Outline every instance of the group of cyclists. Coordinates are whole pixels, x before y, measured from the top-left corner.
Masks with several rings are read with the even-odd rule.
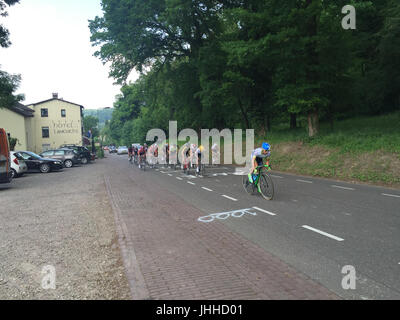
[[[161,153],[159,159],[159,148],[158,144],[153,144],[149,148],[145,142],[143,145],[132,144],[128,149],[129,162],[135,162],[139,167],[146,165],[153,167],[161,163],[168,166],[171,165],[175,166],[179,163],[181,164],[181,168],[184,172],[188,172],[190,168],[196,168],[196,173],[199,174],[204,168],[201,161],[204,148],[202,145],[198,146],[195,144],[185,143],[180,149],[174,144],[165,143],[161,148]],[[211,149],[213,153],[213,158],[214,160],[219,152],[218,145],[214,144]],[[178,155],[178,148],[180,153]]]
[[[166,143],[161,147],[161,163],[168,165],[177,165],[179,160],[181,168],[184,172],[188,172],[190,168],[196,168],[196,174],[200,174],[201,171],[204,171],[204,166],[201,160],[204,153],[204,146],[202,145],[197,146],[196,144],[185,143],[179,150],[179,155],[178,152],[178,145]],[[132,144],[128,149],[129,161],[133,161],[140,166],[149,165],[153,167],[158,164],[159,148],[158,144],[153,144],[149,148],[145,142],[143,145]],[[252,151],[251,156],[251,168],[248,177],[249,183],[254,183],[255,176],[253,175],[257,174],[257,168],[262,166],[265,159],[270,157],[270,145],[266,142],[264,142],[261,147]],[[219,150],[218,146],[215,142],[211,148],[212,153],[213,163],[219,163]]]

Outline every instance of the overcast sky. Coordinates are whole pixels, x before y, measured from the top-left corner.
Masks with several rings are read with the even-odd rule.
[[[91,46],[88,20],[102,14],[100,0],[21,0],[20,3],[8,8],[9,16],[5,18],[0,17],[0,21],[9,29],[12,44],[8,49],[0,48],[0,60],[1,70],[14,74],[21,74],[22,78],[21,86],[17,92],[25,94],[26,98],[24,104],[34,103],[51,98],[53,92],[58,92],[60,98],[82,105],[88,109],[112,107],[116,96],[119,92],[120,86],[113,86],[114,79],[108,78],[109,67],[103,65],[99,59],[93,56],[95,49]],[[135,79],[134,75],[130,78]]]

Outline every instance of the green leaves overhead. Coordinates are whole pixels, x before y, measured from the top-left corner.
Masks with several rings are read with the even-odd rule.
[[[115,139],[144,139],[147,130],[156,127],[167,129],[168,120],[178,120],[180,128],[191,127],[197,130],[204,128],[253,128],[264,134],[271,129],[271,122],[284,120],[293,127],[296,123],[296,116],[308,118],[310,136],[317,134],[319,119],[332,121],[339,116],[386,112],[398,108],[400,103],[398,90],[400,83],[399,53],[400,49],[400,6],[397,0],[366,1],[362,0],[244,0],[207,1],[185,0],[102,0],[104,16],[90,21],[93,44],[100,47],[96,54],[105,62],[111,62],[111,76],[125,85],[116,103],[116,111],[110,125]],[[342,7],[349,4],[354,5],[357,12],[357,30],[342,29]],[[137,83],[125,84],[128,74],[135,69],[142,73]]]

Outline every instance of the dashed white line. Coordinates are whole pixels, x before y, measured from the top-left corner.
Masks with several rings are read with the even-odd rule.
[[[255,209],[259,211],[263,212],[272,216],[276,216],[276,214],[263,209],[256,207],[252,207]]]
[[[230,197],[226,195],[222,195],[222,197],[224,197],[230,200],[235,201],[239,201],[237,199]]]
[[[271,175],[271,177],[282,179],[285,178],[280,176],[275,175]]]
[[[210,189],[205,187],[203,187],[201,188],[207,191],[212,192],[214,191]]]
[[[314,182],[305,180],[297,179],[299,180],[295,180],[298,182],[307,183],[311,184]]]
[[[195,183],[189,181],[186,183],[193,185],[197,185]]]
[[[340,242],[345,240],[343,239],[333,235],[320,230],[314,228],[306,225],[303,225],[302,227],[311,231],[318,233],[327,237],[335,240]]]
[[[353,190],[353,191],[356,189],[352,188],[346,187],[334,185],[331,186],[331,187],[343,189],[348,190]]]
[[[168,176],[172,177],[173,175],[172,174],[168,174]]]
[[[182,178],[178,177],[175,178],[181,181],[184,180]]]
[[[400,198],[400,196],[398,195],[388,194],[382,193],[383,196],[387,196],[392,197]]]

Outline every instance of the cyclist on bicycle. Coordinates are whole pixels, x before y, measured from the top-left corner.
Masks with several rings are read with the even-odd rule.
[[[140,163],[145,161],[146,157],[146,148],[147,150],[146,146],[140,146],[139,151],[138,149],[139,159],[140,159],[139,162]]]
[[[201,159],[203,151],[204,153],[204,148],[201,144],[196,150],[195,153],[197,160],[197,167],[196,172],[199,173],[200,173]]]
[[[163,151],[164,150],[165,161],[168,166],[169,163],[169,154],[170,148],[168,142],[164,145]]]
[[[252,166],[251,170],[248,175],[249,181],[251,183],[253,183],[253,174],[254,174],[258,173],[256,171],[257,167],[262,166],[263,164],[263,160],[268,157],[270,156],[270,146],[268,143],[264,142],[261,148],[254,149],[251,155]]]
[[[190,145],[189,143],[185,143],[181,148],[180,151],[181,153],[182,165],[181,167],[184,171],[189,168],[189,164],[191,155],[191,150]]]
[[[128,155],[129,161],[132,161],[133,149],[133,147],[131,146],[129,146],[128,151]]]

